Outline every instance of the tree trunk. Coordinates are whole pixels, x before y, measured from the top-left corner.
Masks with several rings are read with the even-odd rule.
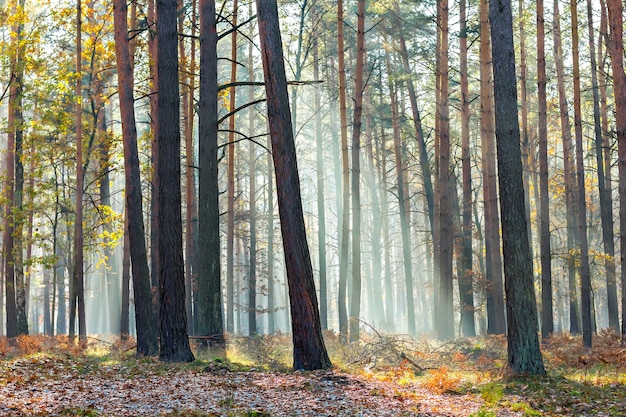
[[[182,240],[180,146],[181,137],[180,133],[178,67],[176,7],[176,0],[162,0],[157,3],[158,24],[157,28],[158,44],[158,57],[168,57],[168,59],[158,59],[158,111],[159,117],[158,156],[158,178],[159,188],[157,192],[160,211],[158,226],[160,231],[159,246],[159,290],[160,324],[159,328],[160,344],[160,360],[168,362],[190,362],[195,359],[190,349],[186,323],[183,255]]]
[[[181,98],[184,121],[185,155],[185,173],[186,189],[185,200],[186,204],[185,219],[185,293],[188,330],[190,334],[195,334],[195,323],[193,309],[194,292],[197,270],[197,262],[195,244],[197,237],[197,219],[196,196],[194,150],[193,134],[195,77],[195,49],[196,9],[194,0],[192,4],[190,59],[188,63],[185,48],[184,36],[179,37],[179,48],[181,60],[181,66],[185,71],[182,82],[185,87]],[[178,22],[179,26],[179,33],[184,33],[184,15],[181,2],[179,6]]]
[[[406,292],[406,306],[408,327],[408,331],[411,336],[416,336],[416,331],[415,314],[413,292],[413,284],[412,269],[410,227],[408,204],[408,196],[405,195],[405,190],[406,174],[402,149],[399,114],[398,108],[396,87],[391,77],[392,71],[390,60],[388,54],[385,55],[389,86],[394,142],[394,153],[396,161],[397,190],[400,218],[400,224],[402,240],[402,247]]]
[[[346,301],[349,248],[350,192],[349,175],[350,169],[348,155],[347,120],[346,85],[343,16],[343,0],[337,0],[338,44],[338,62],[339,84],[340,124],[342,165],[342,213],[340,225],[341,233],[339,244],[340,248],[340,255],[339,260],[340,264],[338,296],[338,307],[340,338],[343,342],[347,340],[348,327],[348,321]]]
[[[494,121],[492,76],[491,45],[489,37],[489,23],[488,16],[489,4],[488,0],[481,0],[481,33],[480,37],[481,83],[480,89],[481,103],[481,131],[483,171],[483,188],[485,217],[486,280],[488,326],[487,333],[492,334],[505,334],[505,326],[504,307],[502,285],[502,270],[500,246],[500,227],[499,223],[495,165],[496,157],[494,138]]]
[[[510,0],[490,3],[491,38],[493,47],[492,53],[494,76],[494,94],[499,186],[501,210],[507,314],[508,365],[517,373],[544,375],[545,371],[539,345],[537,333],[538,328],[535,296],[534,292],[532,266],[525,214],[519,127],[511,7]]]
[[[612,209],[613,205],[612,188],[612,148],[610,144],[610,138],[608,118],[609,113],[607,103],[606,80],[605,66],[603,48],[603,40],[607,40],[607,16],[605,2],[600,0],[601,15],[600,32],[598,42],[598,84],[600,96],[600,107],[602,136],[604,184],[602,196],[604,194],[606,213],[601,209],[603,220],[603,243],[606,256],[605,261],[609,326],[618,334],[620,330],[617,294],[617,282],[615,257],[613,221]],[[604,215],[609,226],[604,234]]]
[[[521,121],[522,149],[522,161],[524,170],[523,175],[525,196],[526,212],[526,217],[528,224],[529,242],[533,242],[532,235],[532,231],[530,201],[530,185],[532,164],[531,161],[534,161],[534,148],[531,144],[528,132],[528,110],[527,87],[526,45],[525,42],[526,37],[525,30],[525,17],[523,13],[525,9],[524,0],[519,0],[518,7],[519,19],[519,37],[520,65]],[[531,244],[531,253],[533,249]]]
[[[624,61],[623,56],[624,52],[623,39],[623,3],[619,0],[607,0],[610,32],[610,40],[608,49],[611,56],[611,64],[613,76],[613,85],[616,115],[616,126],[618,145],[619,188],[620,204],[619,212],[620,218],[620,230],[626,230],[626,75],[624,71]],[[623,290],[621,302],[622,308],[622,342],[626,341],[626,291]],[[620,258],[622,266],[626,264],[626,233],[620,233]],[[621,268],[621,279],[622,289],[626,288],[626,268]]]
[[[124,150],[125,192],[125,209],[128,226],[128,247],[132,265],[134,302],[137,339],[137,356],[149,356],[157,354],[157,331],[155,325],[147,253],[145,243],[145,232],[143,218],[143,207],[136,125],[135,118],[133,89],[134,83],[129,46],[129,39],[127,23],[127,6],[124,0],[115,0],[114,7],[114,17],[118,82],[118,89]]]
[[[227,332],[234,333],[234,217],[235,206],[234,202],[235,198],[235,153],[234,132],[235,126],[236,90],[234,86],[229,88],[229,112],[231,115],[229,119],[228,148],[227,183],[227,202],[228,206],[227,213],[227,300],[227,320],[226,324]],[[231,63],[230,82],[235,84],[237,73],[237,32],[235,29],[231,36]],[[234,0],[233,7],[232,23],[233,27],[237,27],[238,7],[238,1]]]
[[[84,244],[83,231],[83,185],[84,181],[83,166],[82,120],[82,13],[81,0],[77,0],[76,23],[77,36],[76,39],[76,73],[78,74],[75,91],[77,103],[76,110],[76,213],[74,244],[75,255],[74,276],[75,287],[74,296],[72,303],[77,302],[79,336],[81,342],[86,341],[86,325],[84,291],[84,265],[83,248]],[[70,337],[74,336],[70,331]]]
[[[449,110],[448,104],[449,86],[449,70],[448,47],[449,43],[448,24],[448,0],[441,0],[438,9],[440,14],[439,21],[440,50],[438,56],[440,63],[440,94],[438,106],[439,132],[439,162],[438,171],[440,188],[439,201],[439,225],[440,229],[439,242],[439,298],[437,304],[437,321],[436,325],[438,338],[442,340],[451,340],[454,336],[453,291],[453,241],[452,202],[453,184],[450,166],[450,156],[451,152]]]
[[[580,332],[578,316],[579,316],[577,291],[575,283],[576,277],[576,260],[572,254],[578,242],[577,213],[574,182],[575,176],[575,170],[572,160],[573,148],[571,134],[571,127],[564,78],[563,58],[558,0],[554,0],[553,9],[553,23],[554,57],[557,75],[557,83],[559,94],[559,104],[561,123],[561,132],[563,147],[563,161],[566,207],[568,266],[568,273],[570,324],[570,334],[576,334]]]
[[[304,224],[294,138],[292,128],[278,17],[276,0],[256,0],[257,8],[267,103],[267,108],[277,184],[279,211],[288,279],[292,322],[294,369],[325,369],[332,366],[322,338],[317,300],[311,263]]]
[[[198,294],[197,335],[212,336],[211,344],[224,346],[223,304],[222,299],[221,282],[219,207],[218,162],[218,135],[217,112],[218,108],[217,63],[217,37],[215,0],[201,0],[199,4],[200,32],[200,63],[199,108],[198,114],[199,122],[199,187],[198,208],[199,228],[198,255],[199,271],[197,280]]]
[[[363,76],[365,52],[365,30],[364,26],[365,16],[365,0],[359,0],[358,2],[356,70],[355,79],[352,142],[352,163],[351,192],[353,213],[352,214],[352,289],[350,307],[350,342],[356,342],[360,336],[361,286],[361,207],[360,180],[360,155],[363,102]]]
[[[460,0],[460,34],[459,38],[460,46],[461,109],[461,127],[462,149],[461,161],[462,165],[462,188],[463,192],[462,211],[462,240],[460,269],[458,275],[461,323],[461,334],[465,337],[472,337],[476,336],[474,316],[473,277],[472,228],[472,189],[470,135],[470,109],[469,84],[467,62],[467,0]]]
[[[584,346],[590,348],[592,344],[591,301],[591,280],[588,253],[586,206],[585,180],[583,158],[584,160],[582,122],[581,94],[579,60],[579,46],[577,0],[570,0],[570,6],[572,25],[573,77],[574,85],[574,111],[576,146],[577,186],[578,224],[580,244],[580,265],[581,287],[582,333]]]
[[[272,335],[275,331],[275,320],[276,316],[275,305],[275,296],[274,255],[274,197],[273,158],[272,153],[268,152],[267,157],[267,209],[268,223],[267,227],[268,231],[267,236],[268,241],[267,252],[268,284],[268,333]],[[268,137],[268,148],[271,148],[271,138]]]
[[[124,218],[124,233],[122,255],[122,271],[121,294],[120,335],[122,340],[127,340],[130,333],[130,294],[131,266],[130,243],[128,228],[128,213],[125,211]],[[154,323],[153,319],[154,315],[152,315],[150,320]],[[151,297],[149,300],[152,305]]]
[[[553,321],[552,286],[551,248],[548,177],[548,162],[547,139],[548,134],[547,123],[546,63],[545,56],[545,37],[544,4],[543,0],[537,0],[537,57],[538,79],[538,130],[540,177],[540,236],[541,258],[541,300],[542,304],[541,317],[541,333],[544,340],[550,336],[554,330]]]
[[[320,89],[316,87],[314,95],[315,107],[315,124],[316,146],[316,157],[317,203],[318,227],[318,246],[320,294],[320,318],[322,331],[328,329],[328,307],[327,284],[326,234],[325,201],[324,160],[322,128],[321,101]],[[320,79],[319,70],[319,54],[318,37],[312,38],[313,77],[314,81]],[[321,23],[314,7],[314,24],[317,26]]]
[[[249,323],[249,336],[254,337],[257,333],[257,303],[256,299],[257,287],[257,269],[256,216],[256,145],[253,141],[249,141],[249,224],[250,238],[249,277],[248,321]],[[248,57],[248,78],[250,82],[254,82],[254,45],[249,42]],[[249,135],[252,137],[255,133],[255,108],[253,106],[249,108]],[[250,85],[248,97],[249,102],[254,101],[254,86]],[[253,13],[252,3],[250,3],[249,8],[251,17]],[[252,28],[251,24],[249,37],[253,37]]]
[[[154,316],[155,326],[158,322],[159,308],[159,299],[158,294],[159,290],[159,238],[160,234],[158,226],[158,221],[160,214],[159,201],[157,196],[159,187],[158,178],[158,164],[159,160],[158,151],[159,124],[158,105],[158,40],[156,34],[157,25],[156,4],[155,0],[147,0],[147,6],[148,10],[147,23],[151,29],[148,34],[148,50],[150,61],[149,69],[151,82],[150,89],[150,124],[152,136],[151,147],[151,161],[152,165],[150,215],[150,257],[151,289],[153,296]]]

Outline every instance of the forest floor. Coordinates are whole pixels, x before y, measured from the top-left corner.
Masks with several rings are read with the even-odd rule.
[[[402,336],[374,333],[365,336],[359,343],[346,346],[339,344],[335,335],[329,332],[325,338],[335,368],[331,371],[300,372],[289,370],[291,338],[287,335],[253,338],[230,338],[226,352],[196,351],[196,361],[188,364],[163,363],[154,358],[135,358],[133,341],[89,339],[86,347],[70,346],[66,337],[48,338],[37,336],[20,337],[10,342],[0,338],[0,416],[252,416],[471,416],[475,417],[506,416],[626,416],[626,350],[613,333],[602,333],[594,339],[594,350],[584,351],[580,337],[556,336],[542,346],[548,377],[514,377],[506,372],[506,338],[499,336],[458,340],[444,344]]]

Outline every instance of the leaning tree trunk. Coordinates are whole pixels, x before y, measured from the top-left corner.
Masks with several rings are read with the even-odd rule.
[[[515,373],[545,374],[537,333],[538,328],[535,296],[533,284],[533,272],[525,213],[519,126],[511,8],[510,0],[503,0],[490,3],[491,38],[493,47],[492,53],[494,73],[494,95],[499,187],[501,209],[507,315],[508,364]]]
[[[256,0],[257,8],[267,103],[267,108],[274,161],[280,218],[287,273],[292,322],[294,369],[325,369],[331,366],[322,336],[312,267],[305,231],[295,146],[291,120],[279,25],[276,0]]]
[[[118,84],[124,153],[125,187],[125,206],[127,227],[124,234],[128,236],[128,245],[132,266],[134,302],[137,340],[137,356],[155,355],[158,353],[157,332],[153,309],[151,288],[147,254],[145,243],[145,231],[143,219],[143,208],[136,124],[135,118],[133,89],[134,83],[129,46],[129,39],[127,23],[127,3],[123,0],[114,0],[114,17]],[[122,334],[128,334],[128,320],[126,316],[123,321],[123,327]]]

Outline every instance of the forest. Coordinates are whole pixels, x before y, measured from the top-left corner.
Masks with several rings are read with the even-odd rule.
[[[0,356],[62,348],[89,362],[84,352],[104,342],[110,350],[192,367],[213,350],[253,349],[262,367],[281,344],[289,347],[290,367],[296,370],[326,370],[373,361],[393,347],[393,361],[404,372],[427,373],[442,393],[465,392],[443,366],[470,361],[479,370],[485,361],[514,375],[546,375],[557,366],[609,365],[618,384],[624,384],[626,328],[626,203],[626,74],[624,70],[623,5],[621,0],[336,0],[131,0],[0,0],[0,228],[2,235],[0,301]],[[173,368],[178,372],[246,372],[240,362],[213,360],[204,368]],[[313,391],[339,379],[353,376],[319,376]],[[508,385],[506,395],[529,387]],[[539,416],[509,405],[507,411]],[[476,415],[492,415],[482,406]],[[615,410],[626,404],[621,396]]]

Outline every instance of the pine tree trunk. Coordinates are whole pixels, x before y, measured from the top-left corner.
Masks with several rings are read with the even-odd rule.
[[[360,181],[360,155],[363,102],[363,77],[365,53],[365,30],[364,26],[365,16],[365,0],[358,0],[357,34],[357,46],[355,83],[352,140],[352,175],[351,179],[352,215],[352,289],[350,307],[350,342],[356,342],[360,336],[361,286],[361,204]]]
[[[619,0],[607,0],[610,34],[609,50],[611,57],[611,64],[613,76],[613,86],[615,103],[616,125],[618,148],[619,187],[620,205],[619,203],[620,230],[626,230],[626,75],[624,71],[624,61],[623,56],[624,52],[623,37],[623,3]],[[622,342],[626,341],[626,291],[622,290],[621,304],[622,308]],[[620,233],[620,258],[622,266],[626,264],[626,233]],[[621,279],[622,289],[626,288],[626,268],[621,268]]]
[[[570,6],[572,26],[573,78],[574,84],[574,111],[576,147],[577,185],[578,224],[580,244],[580,262],[582,333],[584,346],[590,348],[592,344],[591,289],[591,281],[588,252],[585,180],[583,158],[584,160],[582,122],[581,94],[579,60],[579,46],[578,23],[577,0],[570,0]]]
[[[448,5],[448,0],[439,0],[440,4],[438,8],[439,18],[439,34],[441,41],[438,57],[440,62],[440,94],[438,106],[439,132],[439,157],[438,171],[440,188],[439,201],[439,225],[440,229],[439,242],[439,296],[437,304],[437,332],[439,340],[451,340],[454,336],[453,289],[453,227],[452,214],[454,186],[450,166],[450,156],[451,152],[449,110],[448,104],[449,88],[449,69],[448,48],[449,44],[448,21],[449,14]]]
[[[398,109],[396,86],[394,84],[393,80],[389,77],[392,73],[391,63],[388,54],[385,54],[389,86],[394,142],[394,153],[396,165],[397,190],[400,218],[400,224],[402,240],[402,249],[404,270],[406,291],[406,306],[408,330],[409,334],[413,336],[416,334],[415,309],[414,308],[413,287],[411,249],[411,241],[409,227],[408,199],[405,193],[405,187],[406,177],[400,132],[400,121]]]
[[[84,181],[83,164],[82,122],[82,13],[81,0],[77,0],[76,23],[77,36],[76,39],[76,72],[78,75],[76,85],[76,159],[76,213],[74,244],[75,255],[74,276],[74,295],[72,303],[76,303],[77,307],[79,336],[81,342],[86,341],[86,325],[84,291],[84,263],[83,248],[84,244],[83,229],[83,185]],[[71,331],[70,337],[74,336]]]
[[[541,332],[543,340],[547,338],[554,332],[553,319],[552,294],[552,278],[550,234],[550,222],[548,178],[548,162],[547,139],[548,134],[547,123],[546,65],[545,54],[545,36],[544,5],[543,0],[537,0],[537,57],[538,79],[538,125],[540,193],[540,237],[541,259],[541,299],[542,303],[541,318]]]
[[[603,51],[603,41],[606,41],[608,47],[607,18],[606,6],[604,0],[600,0],[601,17],[600,30],[598,41],[598,86],[600,97],[600,106],[602,137],[604,184],[604,197],[606,200],[606,207],[613,208],[612,185],[612,148],[610,143],[609,122],[608,124],[609,114],[607,103],[605,59]],[[609,323],[609,327],[615,330],[616,334],[620,332],[618,305],[616,268],[613,229],[613,218],[612,209],[607,215],[610,225],[605,235],[603,231],[603,243],[605,252],[607,256],[605,260],[607,295],[607,302]]]
[[[545,375],[537,334],[538,327],[536,305],[533,283],[533,273],[525,214],[519,127],[518,117],[511,6],[510,0],[490,3],[491,38],[493,47],[492,54],[494,74],[494,94],[499,186],[501,208],[507,315],[508,364],[515,373]]]
[[[279,26],[276,0],[256,0],[257,8],[267,103],[267,108],[276,177],[281,227],[286,264],[292,322],[294,369],[325,369],[332,366],[323,342],[311,261],[305,232],[294,138],[290,114],[281,38]]]
[[[553,9],[553,25],[554,57],[557,75],[557,83],[559,94],[559,104],[561,123],[561,132],[563,147],[563,161],[566,207],[568,264],[568,273],[570,324],[570,334],[576,334],[580,333],[578,301],[576,285],[576,262],[573,253],[578,241],[577,212],[575,200],[575,169],[572,159],[573,148],[571,134],[571,127],[564,78],[563,58],[558,0],[554,0]]]
[[[349,177],[350,168],[348,154],[347,123],[346,84],[345,64],[343,16],[343,0],[338,0],[337,3],[338,12],[337,17],[338,27],[337,31],[338,35],[338,57],[339,91],[340,121],[342,173],[342,213],[340,225],[341,233],[339,244],[340,248],[340,256],[339,260],[340,264],[338,296],[338,307],[340,339],[346,342],[348,331],[348,316],[346,302],[349,249],[350,190]]]
[[[157,355],[157,330],[155,325],[147,253],[145,242],[145,232],[143,218],[143,208],[136,124],[135,118],[133,89],[134,83],[129,46],[129,39],[127,23],[127,6],[125,1],[116,0],[114,4],[114,15],[118,84],[124,153],[125,187],[125,209],[127,221],[128,248],[132,265],[134,302],[137,339],[137,356],[144,356]],[[124,326],[128,327],[128,320],[126,317],[122,322]],[[128,334],[128,329],[122,330],[122,334]]]
[[[496,156],[494,138],[494,120],[491,54],[491,45],[489,37],[489,25],[488,14],[489,4],[488,0],[481,0],[481,34],[480,38],[481,82],[480,90],[481,96],[481,131],[483,171],[483,188],[485,217],[486,283],[488,326],[487,333],[492,334],[505,334],[504,302],[502,280],[502,261],[500,249],[500,238],[495,166]]]
[[[159,231],[161,232],[159,240],[159,313],[160,360],[168,362],[190,362],[195,359],[190,349],[187,328],[185,308],[184,270],[182,236],[180,145],[181,140],[179,109],[180,104],[178,68],[177,33],[176,15],[177,11],[176,0],[162,0],[157,3],[158,23],[157,27],[158,45],[158,56],[169,59],[158,59],[158,89],[159,93],[158,104],[159,124],[158,149],[158,178],[159,188],[157,192],[160,210],[159,217]]]
[[[256,299],[257,287],[257,269],[256,214],[256,145],[253,141],[249,141],[249,229],[250,234],[249,283],[248,317],[249,327],[249,336],[254,337],[257,333],[257,303]],[[254,48],[251,42],[249,43],[248,56],[248,78],[250,82],[254,82],[254,61],[253,54]],[[249,135],[252,137],[255,133],[255,114],[254,107],[249,107]],[[254,86],[250,85],[249,87],[248,102],[254,101]],[[253,14],[252,3],[250,3],[250,16]],[[251,25],[251,32],[249,36],[252,38],[253,34]]]
[[[314,93],[315,113],[316,158],[317,207],[318,223],[318,246],[320,294],[320,318],[322,331],[328,329],[328,310],[327,277],[326,232],[325,201],[324,155],[322,129],[321,100],[320,88],[316,88]],[[320,79],[319,68],[319,52],[318,37],[313,37],[312,42],[313,74],[314,81]],[[314,7],[313,12],[314,25],[318,26],[320,22],[316,7]]]
[[[199,186],[198,205],[198,264],[199,270],[197,280],[198,301],[197,306],[197,335],[212,337],[207,344],[223,347],[225,342],[224,338],[223,305],[221,285],[220,240],[220,222],[218,171],[218,124],[217,41],[215,0],[200,0],[199,5],[200,33],[200,63],[198,127],[199,163],[198,182]]]
[[[462,209],[462,227],[461,232],[462,238],[460,267],[458,273],[461,325],[461,334],[466,337],[472,337],[476,336],[474,316],[473,277],[472,226],[472,189],[470,135],[470,110],[469,81],[467,63],[467,0],[461,0],[459,4],[460,10],[460,68],[461,90],[461,127],[462,149],[461,161],[462,167],[462,190],[463,194]]]
[[[235,117],[233,112],[236,107],[236,90],[234,86],[229,88],[229,111],[231,115],[229,119],[228,150],[227,181],[227,202],[228,206],[227,213],[227,307],[227,320],[226,324],[227,332],[234,333],[234,215],[235,207],[234,203],[235,197],[235,146],[234,139]],[[231,38],[231,63],[230,82],[235,83],[237,74],[237,31],[233,31]],[[238,1],[234,0],[233,7],[232,23],[233,27],[237,27],[238,7]]]

